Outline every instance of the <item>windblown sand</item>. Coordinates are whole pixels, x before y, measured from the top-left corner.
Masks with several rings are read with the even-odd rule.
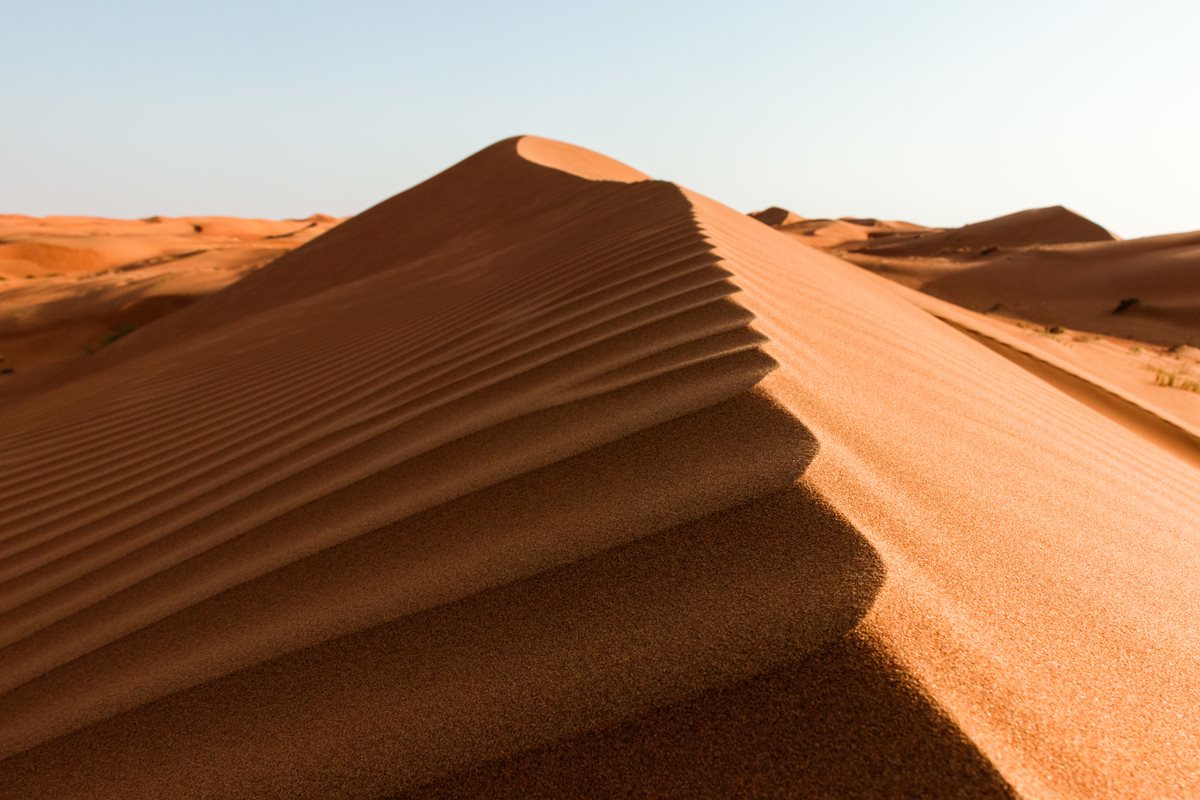
[[[2,798],[751,796],[1186,797],[1200,792],[1200,470],[1179,454],[1066,393],[879,278],[702,196],[571,145],[526,136],[502,142],[344,223],[223,290],[114,341],[85,372],[12,392],[0,411],[0,793]]]
[[[217,217],[155,218],[134,221],[72,217],[35,218],[0,214],[0,367],[13,371],[0,376],[0,395],[11,383],[37,381],[66,368],[79,372],[92,366],[78,364],[82,357],[93,355],[130,332],[218,290],[331,228],[338,220],[319,214],[303,220],[267,221]]]

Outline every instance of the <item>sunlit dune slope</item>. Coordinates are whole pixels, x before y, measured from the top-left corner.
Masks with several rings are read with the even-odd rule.
[[[203,300],[134,332],[101,352],[88,375],[17,397],[0,411],[0,797],[162,797],[597,796],[681,793],[691,796],[1183,796],[1200,791],[1200,629],[1199,471],[907,302],[873,277],[710,200],[570,145],[527,137],[498,143]]]

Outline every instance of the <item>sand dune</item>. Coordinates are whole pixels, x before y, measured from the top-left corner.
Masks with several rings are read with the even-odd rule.
[[[1200,232],[1121,241],[1039,247],[1001,256],[969,269],[941,275],[922,286],[922,290],[973,309],[984,310],[1000,304],[1007,313],[1051,325],[1061,325],[1171,346],[1186,343],[1200,346]],[[1123,299],[1137,301],[1121,309]]]
[[[953,229],[908,232],[875,241],[863,248],[876,255],[904,256],[926,256],[952,254],[974,254],[978,251],[1048,244],[1113,241],[1113,235],[1095,223],[1061,206],[1054,206],[1023,211]]]
[[[1097,225],[1061,207],[1027,211],[947,231],[836,243],[831,248],[840,256],[901,283],[977,311],[995,311],[1050,326],[1062,326],[1169,346],[1200,342],[1200,232],[1118,241]]]
[[[0,214],[0,356],[5,367],[13,371],[0,386],[1,393],[12,383],[42,378],[110,344],[127,333],[221,288],[329,229],[338,220],[319,214],[303,220],[268,221],[220,217],[152,218],[141,220],[118,220],[82,217],[28,217]]]
[[[912,234],[928,230],[918,225],[902,221],[889,221],[872,218],[858,218],[844,217],[839,219],[819,218],[804,218],[778,206],[748,215],[784,233],[798,237],[806,245],[826,250],[883,237],[893,237],[899,234]]]
[[[68,381],[14,390],[0,419],[0,797],[690,796],[1184,796],[1200,792],[1200,585],[1200,470],[948,326],[873,276],[708,199],[581,148],[525,136],[501,142],[339,226],[219,292],[133,332]]]
[[[766,209],[749,213],[751,217],[765,224],[774,227],[778,227],[803,222],[805,218],[787,209],[781,207],[773,206]]]

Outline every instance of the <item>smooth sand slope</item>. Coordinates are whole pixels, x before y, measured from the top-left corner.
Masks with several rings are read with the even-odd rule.
[[[876,220],[812,220],[775,226],[779,231],[884,276],[895,283],[961,306],[954,323],[991,343],[1006,341],[998,352],[1013,355],[1012,343],[1023,353],[1014,360],[1045,377],[1057,373],[1056,362],[1064,362],[1074,379],[1101,384],[1099,398],[1112,386],[1161,412],[1200,430],[1200,235],[1184,234],[1118,241],[1097,225],[1059,206],[1021,212],[951,230],[900,231]],[[945,319],[937,301],[907,294],[906,299]],[[1032,354],[1038,361],[1036,367],[1023,358]],[[1060,243],[1073,236],[1084,241]]]
[[[88,375],[15,397],[0,413],[0,797],[768,796],[1186,796],[1200,791],[1199,472],[1178,457],[1057,390],[899,296],[877,279],[712,201],[577,147],[528,137],[501,142],[345,223],[230,287],[114,342]]]
[[[46,379],[66,365],[82,371],[77,362],[133,330],[218,290],[332,227],[338,220],[319,214],[303,220],[273,221],[216,217],[160,218],[121,220],[80,217],[29,217],[0,214],[0,360],[0,368],[13,370],[0,376],[0,397],[13,385]]]

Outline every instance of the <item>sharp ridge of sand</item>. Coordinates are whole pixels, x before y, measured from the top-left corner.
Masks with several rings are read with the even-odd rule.
[[[18,723],[0,738],[10,753],[195,684],[368,624],[341,618],[317,638],[294,630],[276,650],[257,648],[250,662],[234,651],[204,665],[175,668],[151,654],[144,679],[97,702],[77,676],[101,668],[122,648],[134,660],[148,657],[129,642],[170,632],[198,608],[274,580],[269,577],[386,527],[614,442],[738,400],[773,368],[747,313],[728,298],[736,289],[698,231],[687,200],[674,186],[650,181],[622,190],[638,200],[591,198],[592,189],[571,176],[560,190],[589,200],[573,226],[521,242],[481,257],[531,264],[487,292],[468,290],[465,303],[396,330],[389,302],[402,300],[385,287],[396,279],[384,269],[220,325],[209,344],[192,337],[142,353],[56,391],[70,413],[11,441],[9,478],[0,502],[13,524],[0,538],[0,656],[6,692],[0,702]],[[673,504],[642,509],[639,536],[788,485],[815,447],[792,417],[754,400],[756,430],[747,437],[743,418],[729,420],[746,444],[780,455],[703,486],[680,489]],[[70,400],[127,373],[130,399],[98,423],[84,404]],[[279,335],[300,314],[340,313],[354,331],[306,334],[304,327]],[[595,551],[596,544],[567,559],[546,550],[533,574]],[[160,367],[144,380],[145,364],[174,351],[189,357]],[[631,535],[600,519],[597,527],[617,544]],[[453,284],[432,252],[431,282]],[[239,336],[252,346],[232,353],[221,345]],[[45,705],[74,697],[65,717]],[[13,410],[14,419],[37,417],[33,404]],[[383,486],[404,486],[406,490],[379,503]],[[423,332],[448,332],[422,350]],[[585,171],[593,176],[605,164],[585,157]],[[222,379],[237,390],[202,391]],[[540,168],[571,173],[545,158]],[[462,256],[452,247],[446,267]]]

